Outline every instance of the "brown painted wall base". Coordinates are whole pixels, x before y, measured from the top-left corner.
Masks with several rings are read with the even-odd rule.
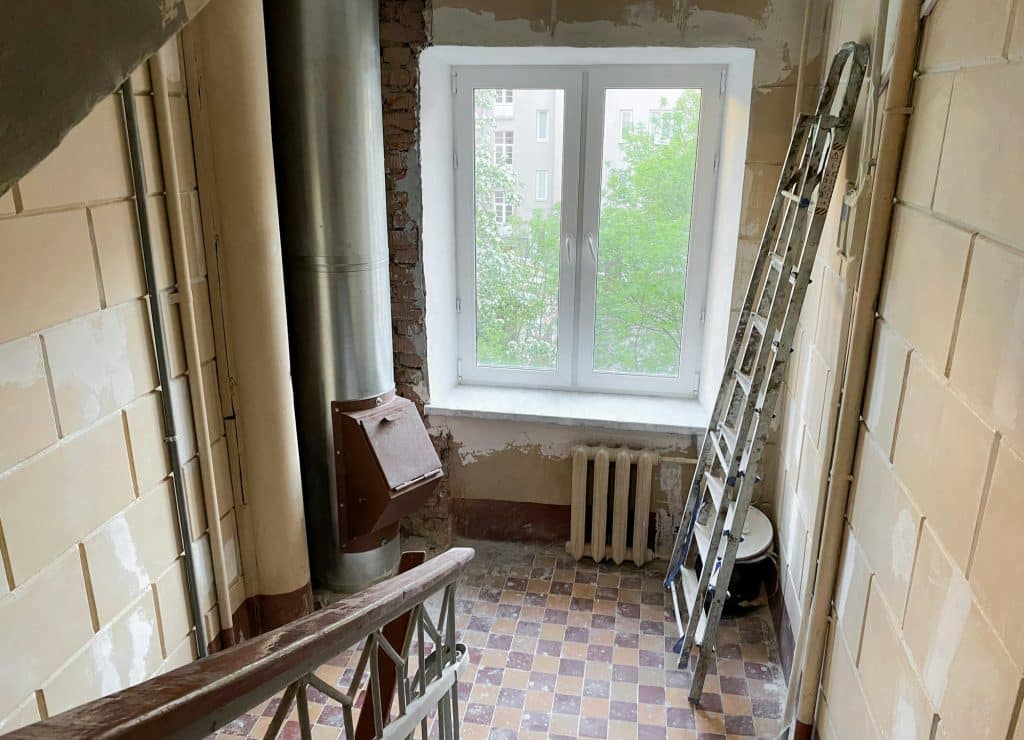
[[[568,541],[570,529],[570,507],[565,505],[467,499],[454,499],[455,534],[465,537],[497,541],[538,542],[551,543]]]
[[[233,614],[233,628],[222,630],[208,645],[210,653],[232,646],[243,640],[271,630],[312,612],[313,602],[311,585],[307,584],[294,591],[282,594],[259,595],[246,599]]]

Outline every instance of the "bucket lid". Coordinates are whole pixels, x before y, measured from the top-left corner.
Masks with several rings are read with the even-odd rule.
[[[771,547],[773,536],[773,527],[767,516],[755,506],[748,507],[741,541],[737,549],[737,562],[756,560],[763,556]],[[701,547],[705,552],[711,534],[710,527],[698,524],[695,533],[698,538],[704,541]],[[723,557],[727,539],[723,537],[720,544],[718,556]]]

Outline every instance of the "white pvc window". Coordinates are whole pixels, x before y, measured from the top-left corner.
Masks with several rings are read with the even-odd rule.
[[[537,170],[535,177],[535,200],[540,201],[547,201],[549,197],[550,171],[542,170]]]
[[[494,131],[494,161],[497,163],[503,163],[511,165],[513,160],[513,153],[514,131]]]
[[[625,65],[616,67],[455,67],[456,229],[459,376],[460,382],[693,397],[697,390],[714,207],[715,165],[721,130],[723,65],[649,66]],[[543,147],[520,141],[512,159],[513,131],[535,125],[540,140],[542,110],[548,141]],[[517,104],[510,125],[496,114],[509,99]]]
[[[549,141],[549,136],[550,112],[545,109],[537,110],[536,117],[536,137],[538,142],[545,143]]]

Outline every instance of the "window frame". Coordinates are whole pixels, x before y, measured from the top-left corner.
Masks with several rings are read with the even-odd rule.
[[[547,170],[535,170],[535,195],[534,200],[538,202],[548,202],[550,199],[550,194],[551,172]],[[543,196],[542,193],[541,184],[543,181]]]
[[[549,109],[541,108],[536,110],[536,141],[539,143],[549,143],[551,132],[551,112]],[[543,134],[541,132],[541,124],[542,116],[544,121]]]
[[[716,163],[721,143],[725,64],[607,65],[452,66],[456,82],[453,109],[455,160],[455,233],[458,382],[473,385],[550,388],[571,391],[697,397],[703,346],[703,316],[705,311],[717,185]],[[604,91],[617,88],[701,88],[702,96],[682,327],[679,373],[676,377],[597,372],[592,369],[596,304],[596,290],[602,158],[605,118]],[[478,366],[476,355],[476,270],[474,156],[474,91],[478,89],[563,90],[562,149],[560,193],[549,192],[552,172],[548,171],[548,194],[561,203],[557,340],[554,369]],[[548,141],[560,134],[550,130],[553,119],[548,113]]]

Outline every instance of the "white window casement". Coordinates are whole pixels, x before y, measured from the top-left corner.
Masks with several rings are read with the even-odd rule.
[[[508,119],[514,117],[514,91],[510,89],[496,89],[492,107],[495,118],[502,119]]]
[[[536,137],[538,142],[545,143],[549,142],[550,111],[546,109],[541,109],[536,111]]]
[[[627,136],[631,131],[633,123],[633,109],[621,109],[619,112],[619,142],[625,142]]]
[[[494,132],[494,162],[511,165],[513,161],[513,151],[514,131],[500,130]]]
[[[646,65],[453,67],[454,212],[457,319],[458,383],[465,384],[694,398],[698,391],[717,187],[717,163],[722,134],[726,64]],[[522,130],[516,112],[499,124],[499,108],[515,100],[527,116],[534,111],[537,141],[549,140],[549,147],[520,142],[513,167],[513,130]],[[550,101],[546,110],[530,107],[533,99]],[[535,172],[533,200],[528,192],[530,169]]]
[[[503,226],[508,223],[512,215],[513,210],[512,205],[507,198],[505,192],[497,191],[493,193],[493,203],[494,215],[497,223]]]
[[[549,193],[550,173],[545,170],[537,170],[535,176],[536,185],[535,190],[535,201],[547,201],[549,197]]]

